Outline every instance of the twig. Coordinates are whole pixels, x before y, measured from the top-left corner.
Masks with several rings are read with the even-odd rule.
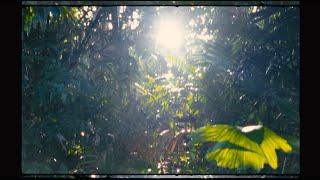
[[[284,174],[284,171],[286,163],[286,158],[285,156],[284,163],[282,169],[282,174]]]
[[[97,24],[98,20],[102,14],[102,12],[101,8],[98,8],[95,15],[92,20],[88,27],[85,30],[84,36],[78,45],[75,49],[72,49],[72,52],[70,56],[69,57],[70,66],[73,67],[77,64],[79,63],[79,59],[84,49],[85,51],[85,47],[88,42],[90,38],[91,33],[96,24]]]

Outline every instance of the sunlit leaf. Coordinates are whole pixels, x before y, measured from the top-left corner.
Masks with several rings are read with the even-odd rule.
[[[193,116],[194,115],[198,115],[200,112],[200,110],[198,109],[196,109],[192,111]]]
[[[176,116],[179,118],[182,118],[183,117],[183,113],[181,112],[176,112]]]
[[[209,150],[206,156],[208,160],[213,160],[217,161],[218,166],[224,167],[232,169],[243,167],[251,167],[257,170],[263,169],[265,163],[270,165],[274,169],[278,168],[277,155],[275,150],[280,149],[285,152],[288,153],[292,151],[291,147],[286,140],[277,135],[269,129],[261,125],[241,127],[235,128],[231,126],[227,125],[216,125],[212,126],[208,125],[198,129],[193,133],[192,137],[195,144],[206,142],[217,142],[213,148]]]
[[[263,168],[264,167],[265,159],[264,157],[257,153],[241,147],[225,142],[220,142],[216,145],[215,145],[213,149],[209,150],[209,151],[206,156],[207,159],[213,161],[217,161],[217,165],[226,168],[234,169],[238,169],[242,167],[251,167],[257,170],[259,170]]]
[[[263,153],[260,148],[258,144],[250,139],[243,133],[238,129],[234,127],[228,125],[224,125],[218,124],[220,125],[212,125],[214,126],[208,125],[206,126],[198,129],[194,132],[194,136],[193,137],[196,143],[197,142],[201,142],[199,143],[206,142],[221,142],[226,141],[232,143],[241,147],[245,147],[249,150],[256,152],[262,155]]]
[[[183,162],[189,162],[187,161],[191,158],[187,157],[189,156],[183,155],[181,156],[180,157],[180,161]]]
[[[152,77],[148,75],[145,77],[147,78],[149,83],[154,83],[155,82],[155,78]]]
[[[167,110],[169,108],[169,104],[168,100],[164,101],[162,103],[162,108],[163,110]]]
[[[176,125],[174,121],[173,120],[169,120],[169,125],[170,129],[175,129]]]
[[[192,104],[193,100],[193,95],[190,93],[187,97],[187,102],[188,104]]]
[[[280,149],[285,152],[288,153],[292,151],[292,150],[291,146],[287,143],[287,141],[276,134],[269,129],[265,127],[264,128],[264,138],[260,146],[265,155],[266,158],[269,164],[273,169],[277,169],[278,165],[277,155],[275,151],[276,149]]]
[[[156,86],[155,90],[153,91],[158,92],[159,92],[163,89],[162,86]]]

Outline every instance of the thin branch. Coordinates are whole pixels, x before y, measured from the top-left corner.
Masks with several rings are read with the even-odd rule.
[[[85,31],[84,36],[81,41],[77,48],[76,49],[71,52],[73,53],[69,56],[69,60],[71,68],[75,66],[75,65],[79,63],[79,59],[81,56],[81,54],[84,50],[91,36],[92,32],[98,21],[103,12],[102,10],[101,12],[101,7],[97,9],[95,16],[94,16],[92,21],[88,27],[87,27]]]

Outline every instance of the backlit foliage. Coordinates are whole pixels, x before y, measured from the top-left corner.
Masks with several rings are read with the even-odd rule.
[[[27,173],[91,173],[112,174],[163,173],[198,174],[257,173],[241,167],[251,166],[263,173],[299,173],[299,81],[300,55],[299,8],[286,6],[281,7],[261,6],[183,6],[179,7],[151,6],[23,6],[22,11],[21,51],[22,115],[22,172]],[[203,137],[208,140],[212,137],[229,141],[233,144],[221,144],[207,154],[211,141],[200,146],[193,146],[190,136],[194,131],[208,124],[229,124],[223,126],[228,132],[212,132],[214,136]],[[262,143],[248,140],[247,134],[233,127],[253,125],[263,124],[264,134]],[[276,153],[274,149],[282,149],[285,153],[290,151],[285,141],[279,138],[277,134],[287,140],[292,147],[291,154]],[[172,47],[166,42],[181,41]],[[172,39],[170,32],[181,35]],[[212,163],[213,159],[217,160],[218,164]],[[163,39],[171,38],[163,43]],[[158,36],[163,36],[161,41]]]

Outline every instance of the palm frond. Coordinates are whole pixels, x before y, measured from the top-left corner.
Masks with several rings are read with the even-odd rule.
[[[206,158],[211,161],[216,161],[218,166],[233,169],[243,167],[251,167],[257,170],[263,169],[265,163],[270,165],[273,169],[277,169],[278,163],[277,155],[275,151],[276,149],[280,149],[285,152],[288,153],[293,150],[287,141],[269,129],[261,125],[253,126],[249,126],[238,128],[227,125],[220,124],[218,125],[208,125],[198,129],[193,133],[192,138],[194,144],[200,144],[206,142],[216,142],[214,146],[207,151]]]

